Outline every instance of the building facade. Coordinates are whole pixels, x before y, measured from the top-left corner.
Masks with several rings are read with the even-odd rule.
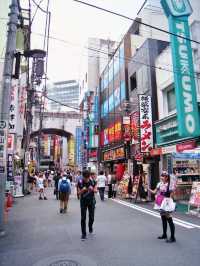
[[[62,103],[72,107],[78,108],[79,100],[79,83],[75,80],[70,80],[66,81],[54,82],[52,86],[48,88],[47,93],[48,97],[54,100]],[[49,108],[53,111],[59,110],[60,108],[60,104],[52,101],[49,101]]]
[[[82,111],[83,117],[83,126],[82,124],[83,132],[83,147],[82,168],[89,168],[92,172],[97,172],[98,168],[98,152],[99,140],[98,136],[99,132],[99,78],[101,73],[107,64],[111,55],[115,51],[116,43],[110,40],[99,39],[95,38],[88,38],[88,57],[86,69],[80,86],[80,91],[81,95],[80,106]]]
[[[156,58],[156,77],[157,87],[158,107],[158,111],[159,115],[158,120],[155,124],[156,136],[156,142],[157,148],[155,152],[160,154],[161,161],[160,162],[160,168],[168,170],[169,173],[175,173],[178,179],[176,195],[175,194],[176,199],[184,202],[189,200],[192,184],[195,181],[200,181],[199,156],[199,149],[200,141],[199,136],[195,137],[191,136],[184,137],[180,136],[178,126],[180,123],[177,114],[177,99],[175,91],[175,85],[174,78],[175,74],[174,71],[166,71],[161,69],[161,65],[168,63],[172,67],[173,63],[172,62],[173,57],[170,45]],[[193,59],[194,67],[194,74],[189,73],[195,78],[197,102],[198,106],[198,113],[200,110],[200,81],[199,83],[200,75],[200,50],[198,45],[192,44]],[[200,21],[194,19],[190,27],[192,39],[200,42],[200,27]],[[199,5],[199,11],[200,9],[200,3]]]

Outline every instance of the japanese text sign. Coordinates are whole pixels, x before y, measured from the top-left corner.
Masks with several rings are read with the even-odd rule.
[[[17,112],[18,96],[18,84],[16,82],[18,81],[13,81],[12,83],[10,97],[10,109],[9,126],[9,133],[16,133],[17,116]]]
[[[152,119],[152,111],[151,100],[151,96],[143,95],[139,95],[139,102],[140,120],[140,146],[141,152],[145,153],[146,152],[150,152],[153,147],[153,138]]]
[[[176,101],[177,114],[178,122],[178,126],[179,136],[184,137],[194,137],[199,136],[200,132],[199,114],[198,107],[196,92],[196,87],[195,80],[193,58],[190,37],[190,29],[188,21],[188,18],[192,12],[192,9],[188,0],[161,0],[161,3],[169,22],[169,30],[172,34],[170,35],[174,74],[174,78]]]

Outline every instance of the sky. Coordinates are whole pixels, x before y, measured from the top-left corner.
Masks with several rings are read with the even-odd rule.
[[[100,11],[73,1],[74,0],[50,0],[51,21],[50,32],[50,36],[60,39],[65,40],[65,42],[57,41],[59,40],[50,39],[49,45],[48,76],[50,82],[73,79],[79,80],[85,71],[87,56],[87,50],[83,47],[87,45],[87,39],[90,37],[95,37],[113,40],[119,42],[128,29],[131,24],[131,20],[126,20],[117,16]],[[84,0],[84,1],[134,18],[136,17],[138,11],[145,0]],[[44,36],[45,14],[38,10],[32,24],[32,39],[31,48],[43,49],[43,37],[37,34],[43,34]],[[41,1],[41,7],[46,8],[47,0],[35,0],[38,4]],[[35,12],[35,6],[32,1],[32,16]]]

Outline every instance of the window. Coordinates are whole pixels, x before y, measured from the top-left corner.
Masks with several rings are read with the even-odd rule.
[[[175,90],[173,86],[171,86],[167,89],[166,93],[167,99],[167,103],[168,113],[172,112],[176,110],[176,103]]]
[[[130,80],[131,84],[131,91],[135,90],[137,88],[137,84],[136,73],[135,73],[131,76]]]

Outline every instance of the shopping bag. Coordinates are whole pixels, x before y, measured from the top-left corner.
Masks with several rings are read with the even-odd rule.
[[[156,196],[155,201],[156,205],[161,206],[162,203],[164,199],[164,196],[159,194],[157,195]]]
[[[161,205],[160,209],[166,212],[171,212],[175,211],[176,204],[173,200],[172,198],[164,198]]]

